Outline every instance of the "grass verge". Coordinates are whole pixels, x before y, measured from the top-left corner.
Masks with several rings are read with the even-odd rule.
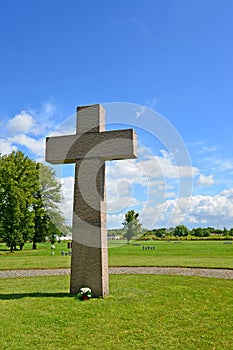
[[[92,299],[81,303],[68,294],[69,282],[69,276],[21,278],[1,280],[0,291],[0,314],[1,318],[0,335],[0,348],[5,350],[76,349],[137,349],[143,349],[210,350],[228,350],[232,348],[232,332],[233,312],[232,293],[233,281],[229,280],[211,279],[196,277],[141,275],[112,275],[110,279],[110,296],[103,299]]]

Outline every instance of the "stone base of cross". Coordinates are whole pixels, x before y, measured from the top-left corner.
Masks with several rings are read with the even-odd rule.
[[[117,160],[131,158],[136,158],[136,135],[133,129],[110,131],[105,131],[105,113],[104,109],[100,104],[77,108],[76,129],[77,134],[46,138],[46,161],[53,164],[68,163],[75,163],[75,176],[73,210],[72,249],[71,272],[70,292],[74,294],[78,293],[81,287],[90,287],[95,297],[104,296],[109,293],[108,280],[108,253],[106,219],[105,176],[105,161],[110,160]]]

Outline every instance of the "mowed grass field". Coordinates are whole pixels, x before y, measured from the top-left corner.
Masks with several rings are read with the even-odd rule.
[[[83,349],[108,350],[149,349],[164,350],[170,349],[183,350],[232,350],[232,336],[233,314],[232,291],[233,281],[213,278],[174,276],[140,275],[110,275],[110,295],[103,299],[92,299],[88,301],[80,302],[69,294],[69,276],[36,277],[5,279],[0,280],[0,349],[7,350],[24,350]]]
[[[109,242],[109,266],[173,266],[196,267],[221,268],[233,268],[233,242],[232,244],[221,241],[183,241],[180,243],[161,241],[146,241],[136,242],[132,241],[128,245],[125,240],[118,241],[113,240]],[[44,243],[38,244],[38,250],[31,250],[31,244],[26,244],[24,250],[11,253],[2,242],[0,245],[0,270],[9,269],[51,268],[66,268],[70,267],[70,256],[62,256],[62,251],[68,253],[67,242],[55,243],[55,249],[51,249],[51,243]],[[146,249],[149,245],[152,249]]]
[[[164,350],[170,349],[183,350],[232,350],[233,301],[232,292],[233,280],[189,276],[143,275],[109,275],[110,295],[103,299],[92,299],[81,303],[69,293],[69,276],[61,276],[14,278],[0,279],[0,350],[15,350],[92,349],[99,350],[149,349]],[[220,242],[156,242],[152,241],[142,242],[109,241],[109,266],[192,266],[233,268],[233,245]],[[62,242],[51,249],[50,243],[40,244],[35,252],[28,243],[23,250],[10,253],[2,243],[0,246],[0,269],[53,268],[70,267],[70,256],[62,256],[62,251],[68,252],[67,242]],[[153,249],[144,249],[149,246]]]
[[[136,242],[129,245],[124,243],[119,245],[115,242],[110,243],[109,250],[109,260],[111,266],[173,266],[196,267],[223,268],[233,268],[233,244],[225,244],[224,242],[214,241],[149,241],[143,242]],[[155,249],[146,249],[148,246]],[[137,246],[134,246],[135,243],[141,245]]]

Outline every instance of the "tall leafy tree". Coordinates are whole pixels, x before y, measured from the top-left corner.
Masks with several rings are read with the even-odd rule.
[[[20,151],[16,151],[8,155],[0,156],[0,235],[12,252],[18,245],[22,249],[25,242],[29,240],[33,242],[33,248],[36,249],[36,243],[44,241],[47,236],[53,239],[57,236],[65,235],[65,221],[59,209],[59,204],[61,201],[61,183],[56,179],[54,170],[44,165],[31,160]]]
[[[133,210],[129,210],[125,215],[125,221],[123,222],[125,233],[124,232],[124,237],[127,238],[127,243],[129,243],[130,239],[134,236],[135,236],[139,233],[141,229],[141,225],[139,221],[139,213],[137,213]]]
[[[12,252],[18,244],[22,250],[25,241],[32,238],[34,229],[34,212],[32,206],[34,202],[34,195],[36,188],[36,163],[27,157],[26,158],[22,152],[18,151],[0,157],[0,220],[1,236]]]

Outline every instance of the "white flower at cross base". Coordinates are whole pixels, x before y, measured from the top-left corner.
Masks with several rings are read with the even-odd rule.
[[[91,289],[86,287],[80,289],[81,292],[87,294],[85,293],[90,293],[91,295]]]

